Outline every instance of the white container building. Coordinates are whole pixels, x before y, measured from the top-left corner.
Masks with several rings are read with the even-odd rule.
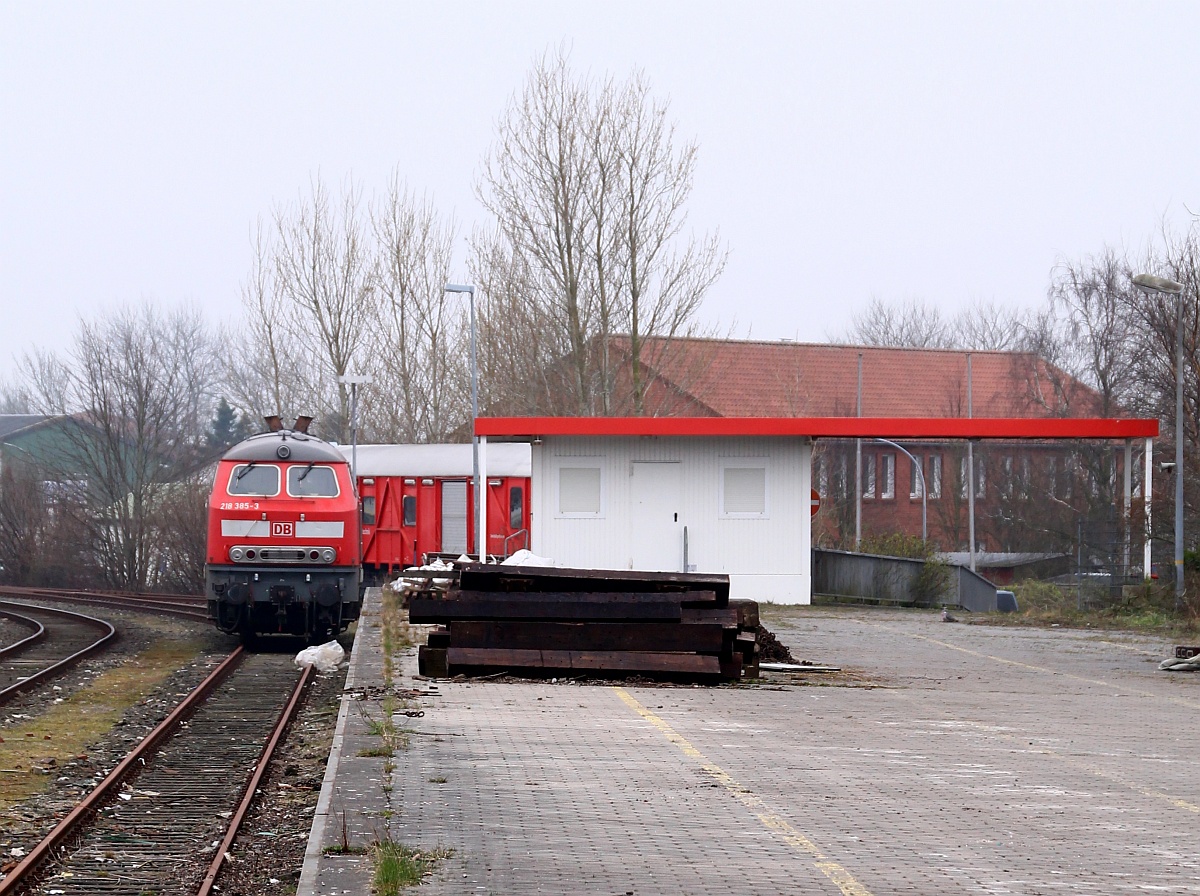
[[[527,418],[477,418],[481,475],[487,477],[488,440],[531,442],[532,550],[561,566],[602,569],[723,573],[730,576],[731,596],[786,603],[811,603],[812,444],[814,438],[1073,439],[1125,440],[1128,469],[1131,438],[1146,438],[1145,465],[1150,469],[1151,441],[1159,428],[1154,420],[986,418],[553,417]],[[1133,496],[1126,476],[1124,508],[1127,520]],[[1142,495],[1148,520],[1150,499],[1148,487]],[[1143,541],[1149,569],[1149,539]]]

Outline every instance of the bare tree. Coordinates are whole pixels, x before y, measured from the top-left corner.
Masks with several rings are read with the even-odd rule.
[[[864,311],[853,315],[851,326],[843,340],[852,344],[873,345],[889,347],[945,348],[954,347],[948,324],[938,308],[918,299],[912,299],[896,304],[888,304],[875,296]]]
[[[667,118],[668,104],[654,99],[642,74],[635,74],[615,98],[613,113],[601,116],[601,121],[615,120],[612,137],[616,147],[618,174],[614,218],[617,228],[614,263],[619,278],[610,287],[619,297],[620,316],[628,319],[633,412],[640,415],[645,412],[646,377],[642,367],[646,337],[653,337],[656,354],[671,351],[674,338],[696,334],[695,317],[704,296],[723,270],[727,256],[716,234],[679,244],[686,217],[685,205],[692,191],[697,150],[694,140],[675,149],[674,126]],[[661,363],[661,358],[651,357],[652,362]]]
[[[250,275],[242,287],[243,319],[223,335],[222,341],[233,348],[225,356],[225,388],[233,403],[256,419],[273,412],[291,418],[300,413],[323,414],[330,409],[331,377],[323,364],[313,363],[309,350],[314,342],[285,299],[277,281],[275,259],[276,248],[260,220],[254,233],[254,253]]]
[[[974,302],[954,317],[949,325],[952,347],[976,351],[1006,351],[1018,349],[1028,313],[989,301],[985,302]]]
[[[197,471],[163,488],[153,508],[151,524],[156,537],[151,582],[155,589],[173,593],[200,594],[204,593],[204,566],[206,557],[208,498],[212,488],[212,478],[207,472]]]
[[[128,307],[95,319],[81,321],[70,350],[62,357],[44,352],[27,355],[22,362],[25,383],[39,412],[63,416],[58,446],[43,459],[52,482],[86,506],[90,548],[110,585],[131,590],[143,590],[153,577],[152,562],[157,550],[151,518],[168,484],[196,466],[202,456],[216,370],[215,347],[199,313],[189,308],[164,314],[147,305],[136,309]]]
[[[50,521],[40,478],[29,465],[6,458],[0,472],[0,575],[5,583],[23,585],[35,582],[37,573],[48,548],[46,536]]]
[[[275,209],[270,227],[256,234],[255,261],[242,293],[246,314],[244,348],[230,376],[230,391],[246,411],[255,415],[304,411],[317,417],[317,429],[332,439],[348,439],[349,389],[338,379],[352,370],[365,368],[369,328],[372,321],[374,258],[360,210],[361,189],[349,181],[336,200],[318,176],[313,180],[309,195]]]
[[[551,360],[550,371],[534,393],[567,391],[565,413],[641,413],[645,411],[644,347],[653,336],[660,352],[676,337],[693,333],[699,303],[724,266],[725,254],[715,237],[684,239],[685,209],[692,187],[697,146],[691,141],[678,146],[666,103],[653,99],[643,76],[637,73],[624,83],[575,77],[563,51],[542,57],[498,124],[495,144],[486,159],[476,193],[497,221],[494,234],[476,238],[472,270],[504,294],[488,308],[532,321],[540,335],[539,360]],[[524,297],[515,297],[501,279],[518,274]],[[614,355],[612,339],[628,334],[628,351]],[[505,328],[493,317],[490,334]]]
[[[1051,308],[1060,315],[1062,322],[1061,346],[1057,351],[1060,365],[1095,388],[1100,397],[1099,413],[1103,416],[1114,416],[1121,399],[1131,393],[1135,360],[1132,351],[1132,321],[1128,310],[1136,303],[1128,264],[1107,247],[1101,254],[1076,261],[1060,260],[1053,272],[1049,293]]]
[[[589,341],[596,328],[596,290],[588,260],[596,237],[592,231],[595,218],[589,206],[596,174],[589,163],[589,85],[575,82],[563,53],[544,57],[532,72],[520,96],[515,96],[497,125],[496,143],[483,162],[483,173],[476,189],[482,203],[495,218],[498,233],[527,272],[524,284],[543,316],[549,334],[557,341],[555,355],[568,360],[573,404],[582,412],[594,411]]]
[[[375,437],[388,441],[427,442],[445,441],[462,428],[469,414],[469,372],[465,369],[468,308],[459,298],[446,295],[456,226],[452,220],[443,222],[428,199],[417,199],[404,187],[396,173],[385,196],[372,207],[373,234],[377,245],[374,276],[376,287],[368,364],[375,375],[373,388],[364,392],[364,408]]]
[[[28,394],[19,383],[0,381],[0,414],[32,414],[32,403]]]

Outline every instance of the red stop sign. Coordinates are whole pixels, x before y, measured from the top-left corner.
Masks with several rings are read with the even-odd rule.
[[[815,516],[821,505],[821,497],[815,488],[811,489],[810,510],[810,515]]]

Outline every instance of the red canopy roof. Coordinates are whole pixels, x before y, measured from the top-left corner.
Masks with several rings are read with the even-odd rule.
[[[480,436],[530,438],[544,436],[787,436],[823,438],[885,437],[911,439],[1115,439],[1156,437],[1160,431],[1157,419],[960,417],[486,417],[475,420],[475,433]]]

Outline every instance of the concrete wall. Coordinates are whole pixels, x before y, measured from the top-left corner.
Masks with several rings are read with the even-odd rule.
[[[733,596],[788,603],[810,602],[810,523],[811,441],[797,438],[677,437],[547,437],[532,449],[533,551],[568,567],[684,570],[685,528],[688,571],[729,574]],[[745,517],[722,512],[721,497],[726,467],[761,463],[765,470],[766,512]],[[600,507],[594,514],[562,514],[559,492],[563,468],[600,470]],[[649,503],[644,483],[656,472],[648,464],[662,464],[667,479],[678,478],[677,499],[664,497],[674,486],[657,491]],[[645,560],[649,541],[660,539],[666,546],[663,564]]]
[[[813,551],[813,591],[817,594],[930,606],[956,605],[975,612],[994,612],[997,608],[996,588],[992,583],[965,567],[947,566],[948,578],[941,594],[918,594],[916,584],[926,564],[921,560],[818,549]]]

